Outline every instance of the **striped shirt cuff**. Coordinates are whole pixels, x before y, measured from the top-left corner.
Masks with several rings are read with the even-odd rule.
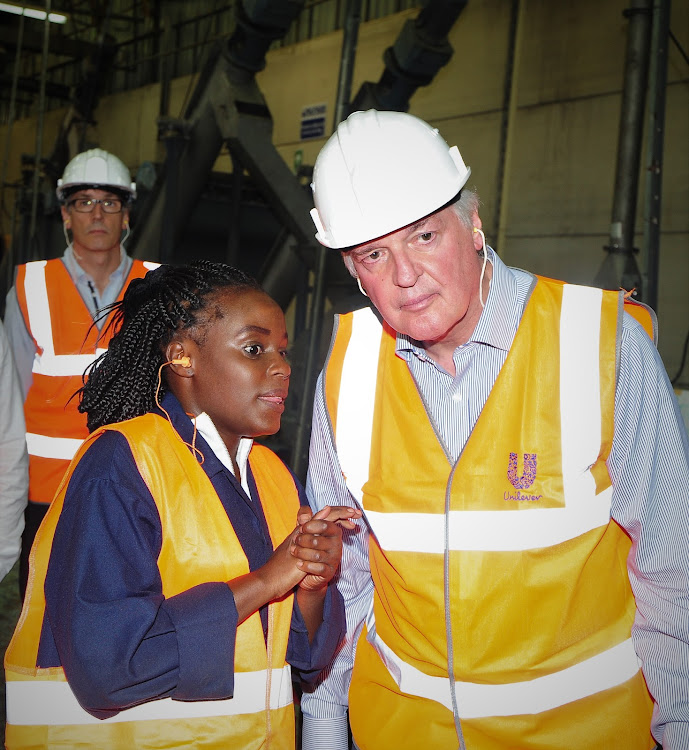
[[[302,750],[348,750],[348,721],[346,716],[327,718],[303,717],[302,736]]]

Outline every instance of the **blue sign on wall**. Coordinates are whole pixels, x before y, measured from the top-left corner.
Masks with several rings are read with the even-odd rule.
[[[301,116],[300,139],[305,140],[324,137],[326,132],[326,117],[327,105],[323,103],[307,106],[302,108]]]

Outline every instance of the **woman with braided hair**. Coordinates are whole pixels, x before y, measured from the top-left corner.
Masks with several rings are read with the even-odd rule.
[[[90,435],[75,456],[36,539],[25,607],[6,656],[8,748],[294,748],[291,666],[304,681],[312,680],[330,659],[343,631],[343,604],[335,588],[328,586],[340,561],[342,525],[351,529],[352,508],[327,508],[314,516],[299,507],[304,490],[274,453],[252,440],[278,431],[288,391],[287,334],[281,309],[248,275],[226,265],[201,261],[183,267],[161,267],[131,284],[115,312],[115,332],[107,352],[96,363],[81,390],[80,410],[87,412]]]

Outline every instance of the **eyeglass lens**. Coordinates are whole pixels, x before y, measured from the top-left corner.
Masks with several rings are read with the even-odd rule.
[[[77,212],[89,213],[95,209],[96,204],[101,204],[102,210],[106,213],[119,213],[122,208],[122,201],[118,199],[103,199],[79,198],[70,201],[70,205],[72,205]]]

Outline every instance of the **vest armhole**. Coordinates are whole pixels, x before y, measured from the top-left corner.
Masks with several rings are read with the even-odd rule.
[[[639,322],[646,332],[649,337],[657,348],[658,338],[658,325],[657,316],[654,310],[649,306],[639,301],[629,298],[625,298],[625,311]]]

